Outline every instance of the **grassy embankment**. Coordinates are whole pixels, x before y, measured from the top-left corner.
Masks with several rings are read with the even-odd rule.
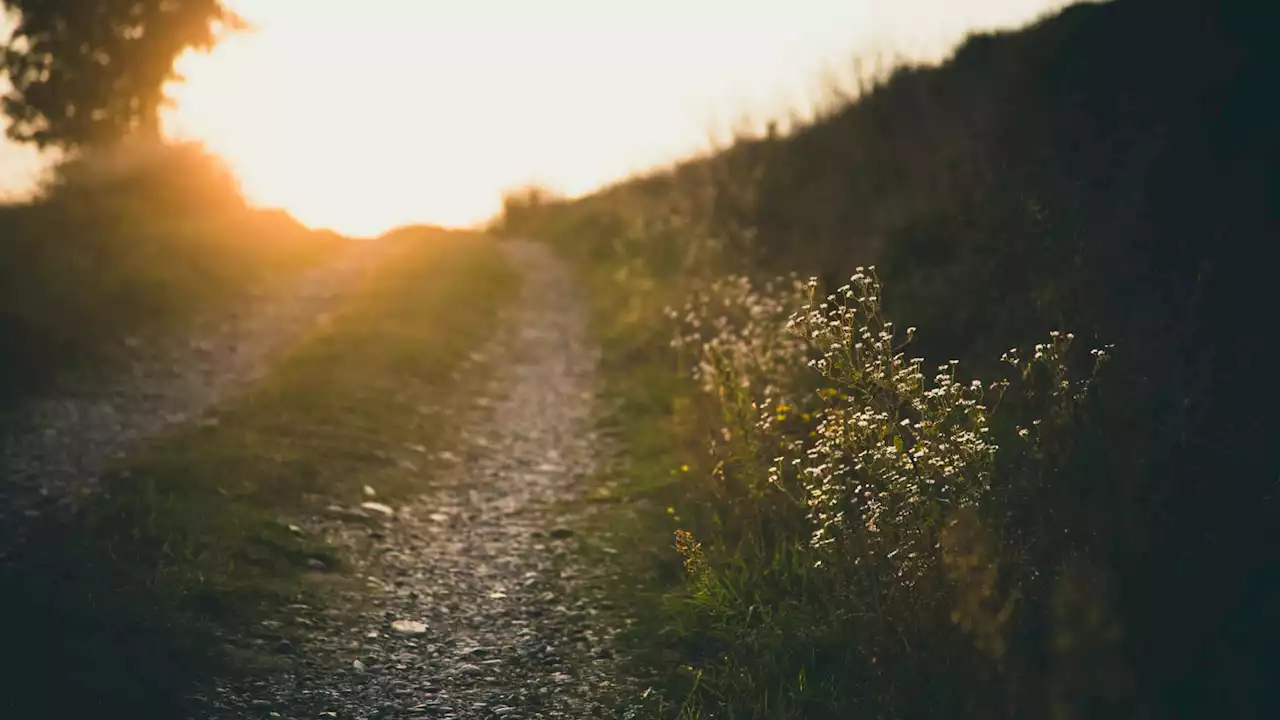
[[[195,146],[128,146],[114,150],[89,153],[54,168],[31,201],[0,205],[0,402],[37,391],[62,375],[92,370],[112,361],[127,337],[163,331],[271,283],[280,283],[340,252],[347,241],[332,232],[310,231],[283,212],[248,207],[235,180],[219,162]]]
[[[376,488],[379,501],[394,504],[431,481],[422,456],[448,443],[455,429],[450,414],[484,372],[469,356],[488,338],[500,307],[512,298],[517,279],[492,242],[473,234],[413,228],[397,232],[396,248],[363,277],[343,310],[302,338],[257,387],[216,412],[217,424],[200,423],[179,431],[121,463],[106,480],[103,494],[83,499],[76,520],[44,525],[29,555],[3,569],[0,613],[15,621],[7,637],[6,690],[0,704],[14,717],[175,717],[193,678],[265,659],[223,653],[219,630],[255,627],[258,620],[280,616],[285,604],[302,602],[324,607],[324,593],[345,582],[343,558],[308,530],[308,518],[334,503],[349,507],[360,503],[364,484]]]
[[[513,195],[499,224],[503,232],[546,239],[575,261],[592,293],[616,410],[605,420],[627,448],[614,523],[632,533],[618,596],[642,614],[631,644],[642,668],[658,668],[661,716],[690,718],[1005,717],[1268,717],[1276,702],[1267,688],[1280,629],[1274,598],[1280,591],[1277,429],[1267,333],[1247,318],[1271,302],[1267,241],[1279,228],[1277,116],[1262,92],[1279,66],[1259,9],[1134,1],[1074,7],[1023,30],[972,37],[941,67],[905,67],[866,80],[855,98],[786,133],[742,138],[727,149],[574,201]],[[792,270],[819,278],[819,303],[806,309],[809,290],[773,276]],[[1094,348],[1111,355],[1098,371]]]

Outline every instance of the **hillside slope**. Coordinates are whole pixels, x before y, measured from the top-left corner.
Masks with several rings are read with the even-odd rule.
[[[695,464],[693,477],[663,483],[657,507],[710,507],[683,517],[726,595],[708,594],[703,574],[669,587],[695,609],[653,611],[679,641],[665,649],[701,671],[695,684],[675,678],[708,713],[748,717],[844,717],[855,710],[891,716],[1146,717],[1267,717],[1266,679],[1276,660],[1279,535],[1276,385],[1267,381],[1274,342],[1258,317],[1271,315],[1271,245],[1280,227],[1280,117],[1266,90],[1280,77],[1274,44],[1265,39],[1276,13],[1258,4],[1130,1],[1074,6],[1022,30],[973,36],[938,67],[906,67],[868,83],[859,98],[788,134],[742,139],[722,152],[573,201],[512,197],[501,223],[507,231],[545,237],[578,259],[597,290],[599,327],[612,338],[613,366],[636,453]],[[1000,354],[1058,331],[1075,333],[1067,365],[1087,367],[1089,349],[1109,347],[1110,360],[1045,444],[1020,456],[1014,434],[1000,444],[980,511],[995,554],[980,563],[1001,579],[981,592],[997,605],[986,625],[962,622],[959,581],[942,570],[904,591],[857,560],[869,536],[850,536],[840,581],[797,570],[827,556],[810,547],[804,509],[758,487],[774,450],[806,435],[778,420],[731,430],[733,396],[763,416],[778,398],[737,389],[794,385],[802,402],[822,379],[797,366],[783,377],[758,375],[760,355],[794,363],[783,326],[762,326],[771,301],[795,310],[785,284],[745,293],[712,283],[733,271],[760,278],[793,270],[817,276],[829,292],[870,263],[877,265],[886,295],[871,298],[876,311],[916,330],[908,354],[937,364],[953,357],[984,385],[1002,377]],[[672,377],[675,359],[651,347],[678,331],[660,312],[665,303],[682,304],[691,286],[720,299],[695,302],[683,319],[703,328],[692,359],[733,364],[734,348],[753,347],[754,361],[710,396]],[[882,635],[903,639],[892,669],[855,649]],[[1007,430],[1031,418],[1032,395],[1006,396]],[[866,605],[880,609],[874,622],[849,614]],[[975,626],[997,633],[999,643],[978,641]],[[650,482],[663,470],[638,469]]]

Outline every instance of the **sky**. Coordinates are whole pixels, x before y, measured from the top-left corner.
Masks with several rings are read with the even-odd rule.
[[[190,53],[177,63],[186,80],[169,88],[173,104],[162,117],[171,137],[200,140],[229,161],[251,202],[286,209],[307,224],[364,236],[413,221],[464,226],[487,219],[498,208],[502,190],[534,181],[571,195],[703,149],[744,116],[762,120],[805,110],[820,96],[823,76],[847,76],[855,56],[943,57],[969,29],[1019,25],[1065,3],[1059,0],[488,0],[229,0],[255,28],[231,36],[208,54]],[[31,150],[0,143],[0,194],[22,191],[40,167],[40,159]]]

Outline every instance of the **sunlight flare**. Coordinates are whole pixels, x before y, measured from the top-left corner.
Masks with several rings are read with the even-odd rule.
[[[887,14],[863,2],[734,3],[717,0],[689,4],[672,0],[604,7],[575,0],[553,0],[535,7],[503,0],[450,4],[371,0],[356,11],[347,4],[294,0],[261,3],[229,2],[254,28],[230,37],[210,53],[187,53],[177,65],[185,81],[170,83],[171,106],[162,119],[169,136],[200,140],[231,163],[252,202],[285,208],[307,224],[367,236],[401,224],[424,221],[457,226],[484,221],[497,210],[503,189],[535,182],[572,195],[703,148],[746,116],[758,120],[811,106],[819,98],[824,66],[838,78],[850,55],[866,48],[897,48],[916,56],[933,55],[941,37],[953,42],[965,27],[1021,20],[1055,3],[1045,0],[991,0],[950,11],[935,0],[910,0],[904,13]],[[931,20],[907,24],[904,14]]]

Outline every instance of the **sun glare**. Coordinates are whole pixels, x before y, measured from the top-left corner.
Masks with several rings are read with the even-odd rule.
[[[176,110],[165,119],[171,135],[200,139],[228,161],[240,178],[250,200],[287,209],[304,222],[354,235],[372,235],[394,225],[416,220],[414,209],[434,211],[442,223],[467,223],[483,211],[474,193],[477,164],[450,157],[448,144],[437,144],[427,158],[402,146],[434,130],[425,120],[425,108],[415,107],[410,92],[393,76],[358,61],[346,64],[300,38],[269,29],[233,36],[211,54],[191,54],[180,61],[180,71],[189,80],[170,89]],[[425,163],[450,167],[449,183]]]
[[[583,0],[428,2],[369,0],[360,5],[315,0],[228,3],[255,27],[230,36],[210,53],[187,53],[177,64],[186,81],[171,84],[164,126],[169,136],[200,140],[230,163],[252,202],[286,209],[307,224],[365,237],[413,221],[465,226],[484,220],[498,209],[502,189],[535,181],[572,195],[707,146],[709,134],[745,115],[777,115],[815,99],[821,69],[839,65],[861,48],[893,46],[876,27],[907,37],[868,2],[809,0],[745,3],[740,0],[651,0],[645,3],[596,3]],[[1055,3],[1051,0],[985,0],[970,7],[993,9],[985,15],[962,16],[943,0],[901,0],[937,23],[938,38],[985,21],[1013,22]],[[918,32],[926,23],[905,23]]]
[[[295,6],[302,23],[285,23],[269,15],[256,30],[231,36],[210,54],[190,53],[179,61],[179,71],[187,80],[169,88],[175,107],[165,117],[167,131],[174,136],[199,139],[231,164],[251,201],[286,208],[304,222],[356,235],[374,234],[392,226],[429,218],[448,225],[476,222],[491,210],[486,173],[489,158],[469,155],[459,138],[495,131],[481,122],[463,123],[469,112],[441,87],[442,68],[405,60],[406,38],[389,31],[366,38],[374,47],[345,46],[341,40],[352,36],[350,24],[318,3]]]
[[[199,139],[230,162],[251,201],[286,208],[305,223],[363,236],[416,220],[460,226],[484,220],[498,208],[502,189],[534,181],[573,194],[704,146],[711,120],[764,103],[802,100],[776,92],[812,75],[817,59],[843,51],[856,39],[856,13],[827,11],[823,32],[777,32],[778,23],[792,11],[782,3],[746,9],[720,0],[689,6],[664,0],[627,9],[561,0],[538,6],[494,0],[444,4],[371,0],[357,11],[348,4],[280,1],[268,4],[241,3],[236,7],[256,28],[229,37],[210,54],[188,53],[177,67],[186,80],[169,87],[173,105],[163,118],[170,136]],[[727,17],[734,18],[734,33],[706,32]],[[801,46],[812,48],[808,62],[789,62]]]

